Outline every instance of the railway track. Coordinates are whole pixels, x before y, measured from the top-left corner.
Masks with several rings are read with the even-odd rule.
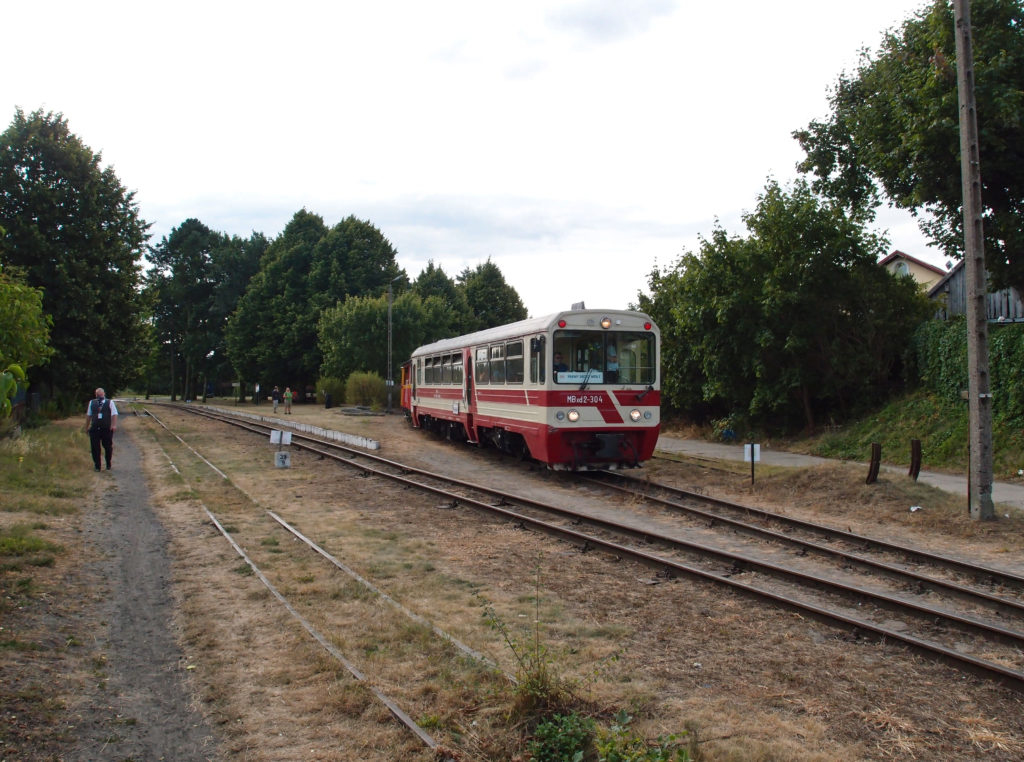
[[[364,451],[293,432],[292,444],[320,456],[442,497],[452,505],[463,505],[498,515],[521,526],[545,532],[587,550],[601,550],[617,558],[630,558],[668,576],[685,576],[718,584],[841,628],[851,638],[874,638],[894,642],[967,671],[1024,692],[1024,606],[1021,599],[1024,579],[997,569],[980,567],[880,541],[783,517],[784,528],[769,526],[778,516],[689,493],[668,499],[649,490],[667,491],[663,485],[645,485],[634,479],[619,487],[632,496],[674,511],[668,519],[620,509],[611,517],[594,512],[573,510],[415,468]],[[187,408],[188,412],[220,420],[264,436],[273,427],[198,408]],[[868,553],[902,557],[903,563],[872,558]],[[855,552],[828,546],[839,541],[859,549]],[[705,506],[684,505],[682,501],[704,500]],[[909,567],[931,564],[931,573]],[[601,489],[613,486],[599,479]],[[727,512],[752,517],[742,520]],[[694,521],[708,525],[695,528]]]
[[[297,596],[281,589],[280,583],[276,585],[252,557],[252,550],[244,548],[235,537],[237,517],[226,518],[215,514],[210,508],[202,504],[205,515],[269,592],[323,651],[341,665],[347,673],[366,689],[418,743],[422,745],[431,758],[452,761],[456,758],[443,748],[431,733],[413,718],[401,705],[400,701],[389,695],[348,656],[338,646],[329,634],[331,628],[323,622],[314,622],[309,614],[301,612],[303,606]],[[274,512],[267,510],[267,516],[310,550],[347,575],[375,596],[389,604],[407,618],[427,628],[468,657],[484,665],[491,670],[498,671],[494,662],[431,623],[376,587],[315,543]],[[145,413],[227,483],[229,477],[211,461],[197,451],[184,439],[169,428],[157,415],[147,409]],[[174,471],[179,474],[194,493],[200,494],[196,484],[191,482],[164,446],[163,451]]]

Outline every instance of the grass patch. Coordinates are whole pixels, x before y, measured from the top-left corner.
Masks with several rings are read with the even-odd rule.
[[[41,646],[36,643],[24,641],[16,639],[8,639],[4,640],[0,640],[0,651],[17,651],[21,652],[34,651],[38,651],[42,650]]]
[[[20,571],[27,567],[35,567],[52,566],[55,560],[55,556],[64,551],[61,546],[31,533],[36,527],[20,524],[4,529],[0,529],[0,571]]]
[[[16,439],[0,439],[0,489],[6,492],[28,490],[60,498],[81,496],[82,489],[79,476],[91,468],[88,439],[85,433],[78,427],[68,423],[64,425],[49,425],[36,429],[28,430]]]
[[[909,465],[911,439],[920,439],[922,444],[922,467],[926,469],[964,471],[968,464],[968,404],[950,402],[932,393],[916,392],[890,402],[873,413],[832,431],[808,439],[787,443],[787,448],[825,457],[862,461],[869,460],[871,442],[881,443],[883,461],[899,465]],[[1024,468],[1024,430],[997,419],[993,421],[993,466],[996,477],[1004,479],[1017,476],[1019,469]]]

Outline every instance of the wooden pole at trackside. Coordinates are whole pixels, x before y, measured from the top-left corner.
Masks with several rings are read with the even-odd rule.
[[[967,296],[966,305],[968,340],[969,439],[970,449],[970,511],[972,518],[986,520],[995,519],[992,497],[993,469],[992,440],[992,399],[990,391],[987,320],[987,278],[984,255],[979,145],[974,87],[974,69],[969,0],[953,0],[957,64],[962,185],[963,193],[964,260]]]

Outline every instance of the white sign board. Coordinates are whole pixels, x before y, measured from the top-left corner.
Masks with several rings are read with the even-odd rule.
[[[556,379],[558,383],[583,384],[600,384],[604,383],[603,376],[603,372],[592,369],[588,371],[556,371]]]
[[[744,462],[760,462],[760,444],[744,444]]]
[[[277,451],[275,454],[275,466],[278,468],[290,468],[290,451]]]
[[[270,435],[270,441],[273,444],[290,445],[292,434],[290,431],[271,430]]]

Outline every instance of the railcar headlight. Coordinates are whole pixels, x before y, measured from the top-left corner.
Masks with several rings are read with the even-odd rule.
[[[567,417],[570,422],[578,422],[580,415],[578,411],[573,409],[567,413]]]
[[[631,420],[635,422],[639,422],[642,416],[641,411],[637,409],[633,409],[629,413]]]
[[[556,419],[560,421],[564,420],[565,416],[565,414],[561,411],[557,411],[555,415]]]
[[[603,329],[607,329],[611,327],[612,323],[611,319],[607,317],[602,318],[600,325]]]

